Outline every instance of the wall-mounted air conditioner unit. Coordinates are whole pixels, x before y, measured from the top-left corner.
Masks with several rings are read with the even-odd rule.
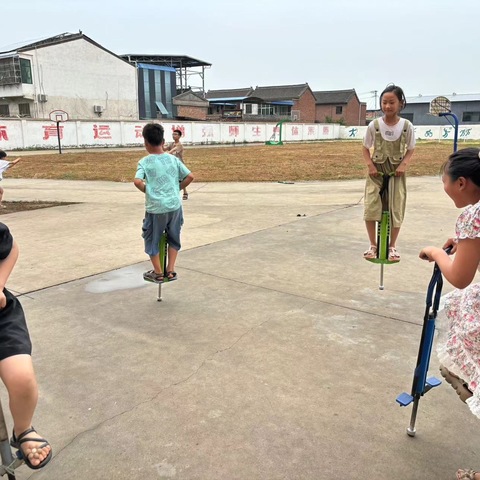
[[[94,112],[95,113],[103,113],[104,109],[104,107],[100,105],[95,105],[93,106]]]
[[[49,97],[45,94],[38,94],[37,96],[38,102],[43,103],[47,102],[48,98]]]

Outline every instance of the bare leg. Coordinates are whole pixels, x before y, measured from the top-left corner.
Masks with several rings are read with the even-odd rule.
[[[10,408],[14,423],[14,432],[16,437],[31,427],[34,412],[37,404],[38,394],[38,390],[31,357],[28,355],[16,355],[0,361],[0,376],[8,391]],[[24,442],[21,447],[23,454],[28,455],[31,463],[35,466],[41,463],[47,456],[51,449],[50,445],[39,449],[41,443],[35,442]],[[33,432],[28,434],[28,438],[43,438],[39,434]]]
[[[174,249],[173,247],[169,246],[168,249],[168,253],[167,272],[174,272],[175,270],[175,265],[178,254],[178,250]]]
[[[151,256],[150,257],[151,262],[154,270],[154,272],[158,274],[163,273],[163,269],[160,261],[160,257],[158,253],[157,255]]]
[[[3,196],[4,192],[4,190],[1,186],[0,188],[0,207],[4,207],[2,203]]]
[[[392,227],[390,239],[390,245],[388,246],[395,248],[396,246],[396,242],[398,238],[400,230],[400,227]]]
[[[377,242],[376,223],[375,221],[365,221],[368,237],[369,237],[370,245],[375,246],[376,246]]]

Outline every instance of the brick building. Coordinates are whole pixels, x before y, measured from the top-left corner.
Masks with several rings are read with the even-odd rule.
[[[366,124],[366,103],[361,103],[354,89],[348,90],[324,91],[318,91],[314,92],[316,99],[316,105],[315,122],[320,123],[340,123],[348,126],[353,125],[358,126]]]
[[[244,121],[270,121],[289,120],[312,124],[315,120],[316,99],[308,84],[300,84],[298,85],[268,86],[254,88],[250,87],[235,89],[209,90],[206,94],[206,98],[209,102],[209,119],[240,119]]]
[[[316,107],[316,97],[307,82],[306,84],[276,86],[256,87],[250,96],[262,100],[258,105],[258,113],[256,119],[273,120],[276,116],[275,120],[289,119],[304,123],[312,123],[315,121]]]
[[[206,120],[209,107],[209,102],[204,98],[202,94],[190,90],[173,97],[173,104],[176,109],[176,118],[188,120]]]

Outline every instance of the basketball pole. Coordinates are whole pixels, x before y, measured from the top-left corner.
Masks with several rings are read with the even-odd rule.
[[[58,121],[56,122],[57,134],[58,142],[59,154],[62,154],[61,144],[60,133],[60,121]]]
[[[453,151],[456,152],[458,147],[458,132],[459,122],[458,118],[454,113],[450,112],[442,112],[438,114],[440,117],[452,117],[454,121],[454,147]],[[449,118],[446,119],[451,123],[449,119]]]

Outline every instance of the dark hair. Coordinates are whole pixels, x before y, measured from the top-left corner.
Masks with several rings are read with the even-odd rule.
[[[2,159],[6,157],[7,157],[7,155],[5,151],[1,150],[0,151],[0,159]]]
[[[164,140],[164,130],[163,126],[157,123],[149,123],[144,126],[142,133],[143,137],[150,145],[155,146],[160,146]]]
[[[480,187],[480,149],[471,147],[459,150],[450,155],[447,161],[443,166],[442,170],[451,177],[452,180],[454,181],[461,177],[471,179],[476,185]]]
[[[173,130],[173,133],[178,133],[180,137],[181,135],[182,137],[182,133],[181,130],[177,129]]]
[[[380,96],[380,107],[382,102],[382,98],[385,93],[394,93],[402,105],[401,110],[403,110],[407,104],[405,96],[402,88],[394,84],[389,84],[383,91]]]

